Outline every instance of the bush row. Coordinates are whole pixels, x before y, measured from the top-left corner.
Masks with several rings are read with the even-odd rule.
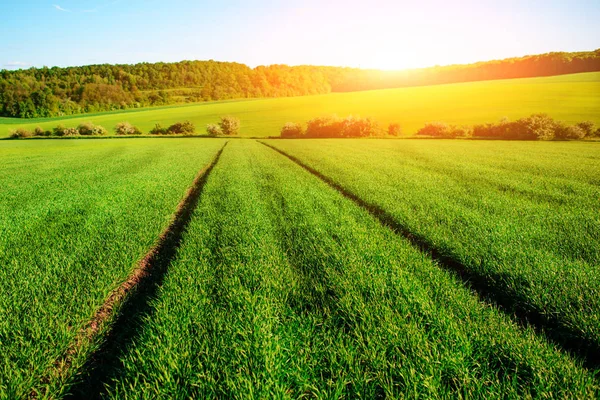
[[[466,125],[462,126],[448,124],[443,122],[433,122],[427,123],[415,135],[439,138],[480,138],[518,140],[573,140],[589,138],[600,138],[600,128],[596,127],[592,121],[586,121],[571,125],[553,119],[545,114],[535,114],[515,121],[510,121],[505,118],[497,123],[478,124],[471,126]],[[334,115],[332,116],[318,117],[307,122],[306,129],[299,123],[289,122],[282,127],[279,135],[283,138],[331,138],[354,137],[369,137],[382,136],[386,133],[390,136],[400,136],[402,132],[401,125],[392,122],[385,133],[373,119],[350,116],[342,119]]]
[[[290,122],[286,123],[282,129],[280,135],[284,138],[332,138],[355,137],[368,137],[383,136],[384,132],[375,120],[369,117],[365,118],[354,116],[350,116],[343,118],[332,115],[333,116],[318,117],[307,122],[306,131],[301,124]],[[397,136],[401,134],[401,129],[399,124],[394,123],[389,125],[387,132],[388,135]]]
[[[22,128],[18,128],[12,131],[10,136],[13,138],[23,138],[36,136],[40,137],[55,136],[59,137],[80,135],[85,136],[98,136],[107,135],[108,131],[104,127],[87,122],[81,124],[75,128],[67,128],[63,125],[59,125],[51,130],[45,130],[38,126],[32,131]]]
[[[24,138],[36,136],[55,136],[59,137],[66,136],[94,136],[107,135],[108,131],[104,127],[87,122],[81,124],[75,128],[66,128],[62,124],[51,130],[45,130],[38,126],[32,131],[22,128],[17,128],[11,132],[11,138]],[[229,116],[221,117],[221,121],[217,124],[209,124],[207,127],[207,133],[214,136],[221,135],[235,135],[239,133],[240,123],[239,119]],[[154,135],[193,135],[196,130],[195,125],[189,121],[177,122],[164,129],[160,124],[156,124],[154,128],[150,130],[149,134]],[[115,135],[141,135],[144,133],[140,129],[128,122],[120,122],[114,128]]]
[[[441,122],[428,123],[418,131],[416,135],[443,138],[467,138],[471,137],[516,140],[571,140],[600,137],[600,128],[596,128],[593,122],[585,121],[573,125],[569,125],[561,121],[557,121],[545,114],[535,114],[515,121],[510,121],[505,118],[497,123],[478,124],[471,126],[461,126],[451,125]]]
[[[77,128],[67,128],[62,125],[57,126],[51,130],[45,130],[38,126],[32,131],[22,128],[18,128],[10,133],[11,138],[24,138],[36,136],[40,137],[57,136],[55,137],[72,136],[100,136],[107,135],[108,131],[102,126],[89,123],[81,123]],[[161,128],[158,123],[155,128],[150,131],[150,134],[161,134],[165,135],[174,134],[192,135],[195,131],[194,124],[188,121],[176,123],[165,129]],[[143,133],[140,129],[128,122],[120,122],[114,128],[115,135],[142,135]]]

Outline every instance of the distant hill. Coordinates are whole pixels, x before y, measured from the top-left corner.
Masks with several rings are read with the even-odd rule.
[[[116,123],[127,121],[147,133],[158,123],[165,127],[177,122],[188,120],[195,124],[198,134],[206,133],[207,124],[219,122],[219,116],[231,115],[241,119],[240,135],[248,137],[278,136],[282,127],[288,122],[305,123],[312,118],[336,114],[340,117],[351,115],[372,118],[379,123],[380,128],[387,129],[389,123],[400,123],[403,135],[410,136],[427,123],[439,121],[457,125],[471,125],[498,121],[505,117],[512,121],[536,113],[546,113],[555,119],[571,124],[589,120],[600,126],[600,72],[592,72],[557,76],[473,82],[307,96],[211,102],[125,110],[52,118],[25,119],[0,117],[0,138],[9,136],[11,130],[21,127],[31,131],[37,126],[48,131],[59,125],[71,128],[87,122],[102,125],[112,134]]]
[[[463,65],[457,65],[400,71],[386,71],[336,67],[271,65],[252,69],[244,64],[212,61],[185,61],[174,63],[143,63],[132,65],[97,65],[62,68],[34,68],[14,71],[0,70],[0,117],[43,118],[191,102],[231,99],[285,97],[403,87],[513,78],[534,77],[600,71],[600,49],[592,52],[565,53],[559,52]]]

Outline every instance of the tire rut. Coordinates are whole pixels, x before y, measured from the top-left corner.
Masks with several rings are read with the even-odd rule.
[[[228,142],[226,142],[213,158],[210,163],[200,170],[177,207],[170,224],[161,234],[154,245],[145,255],[124,283],[112,291],[90,321],[88,321],[62,356],[54,362],[52,366],[41,380],[42,384],[57,380],[63,383],[67,388],[67,397],[88,399],[98,397],[103,388],[103,384],[118,360],[119,356],[124,353],[136,335],[137,325],[145,316],[151,314],[150,300],[154,298],[163,281],[169,265],[176,255],[186,228],[190,221],[211,171],[217,164]],[[72,371],[73,361],[83,347],[96,342],[100,346],[89,355],[81,371]],[[48,393],[32,392],[30,398],[46,397]]]
[[[413,246],[430,257],[441,267],[461,279],[465,286],[477,293],[480,300],[494,306],[502,311],[521,327],[532,327],[537,334],[546,338],[582,362],[584,367],[598,371],[600,367],[600,344],[588,338],[583,337],[575,328],[566,326],[557,316],[550,317],[541,310],[530,305],[526,307],[526,300],[523,295],[506,285],[494,285],[493,282],[504,282],[504,277],[500,273],[487,276],[472,270],[455,258],[446,254],[440,249],[431,245],[427,239],[412,232],[405,226],[398,222],[394,216],[379,206],[368,202],[345,188],[329,177],[316,170],[297,158],[276,147],[259,140],[258,142],[287,158],[319,179],[369,213],[383,225],[410,242]]]

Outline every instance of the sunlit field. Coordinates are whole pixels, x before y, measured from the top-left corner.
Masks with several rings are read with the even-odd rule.
[[[234,140],[200,138],[0,141],[0,261],[3,286],[0,292],[1,398],[60,398],[70,393],[82,398],[341,398],[595,398],[599,397],[600,304],[597,297],[600,256],[598,200],[600,196],[600,144],[588,142],[522,142],[422,140]],[[77,339],[97,312],[150,254],[145,285],[128,293],[83,341]],[[182,203],[190,213],[184,218],[177,216]],[[188,108],[227,106],[213,104]]]
[[[116,123],[128,121],[146,133],[158,123],[164,126],[187,119],[195,124],[198,134],[206,134],[206,124],[218,122],[220,116],[233,115],[241,120],[240,136],[259,137],[278,136],[283,125],[287,122],[303,123],[315,117],[331,114],[340,116],[355,115],[375,118],[384,130],[389,123],[400,123],[404,135],[412,135],[427,122],[442,121],[447,123],[472,125],[477,123],[496,122],[504,116],[512,120],[536,113],[546,113],[556,119],[571,123],[589,120],[600,125],[600,73],[581,73],[561,76],[476,82],[395,89],[391,89],[287,98],[246,100],[200,103],[186,105],[73,116],[65,118],[41,119],[22,119],[0,118],[0,137],[7,137],[11,129],[19,127],[51,129],[60,124],[70,127],[89,121],[103,126],[111,132]]]
[[[66,352],[78,333],[94,315],[110,292],[126,280],[135,265],[158,240],[160,234],[168,226],[176,207],[197,174],[212,158],[223,144],[220,139],[197,141],[175,139],[167,141],[137,141],[133,140],[85,141],[1,142],[0,152],[0,272],[0,398],[22,398],[34,390],[40,395],[55,397],[62,389],[62,375],[49,372],[54,362]],[[72,360],[74,370],[82,365],[94,344],[86,342]]]

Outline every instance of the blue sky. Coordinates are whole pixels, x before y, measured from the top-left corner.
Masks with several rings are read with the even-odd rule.
[[[0,0],[0,69],[26,68],[30,66],[64,66],[106,63],[169,62],[187,59],[235,61],[253,66],[279,63],[290,64],[338,65],[368,68],[397,69],[470,62],[554,51],[579,51],[600,48],[600,0],[546,1],[506,1],[470,0],[457,3],[440,0],[409,1],[399,0],[287,0],[228,0],[206,1],[160,0]]]

